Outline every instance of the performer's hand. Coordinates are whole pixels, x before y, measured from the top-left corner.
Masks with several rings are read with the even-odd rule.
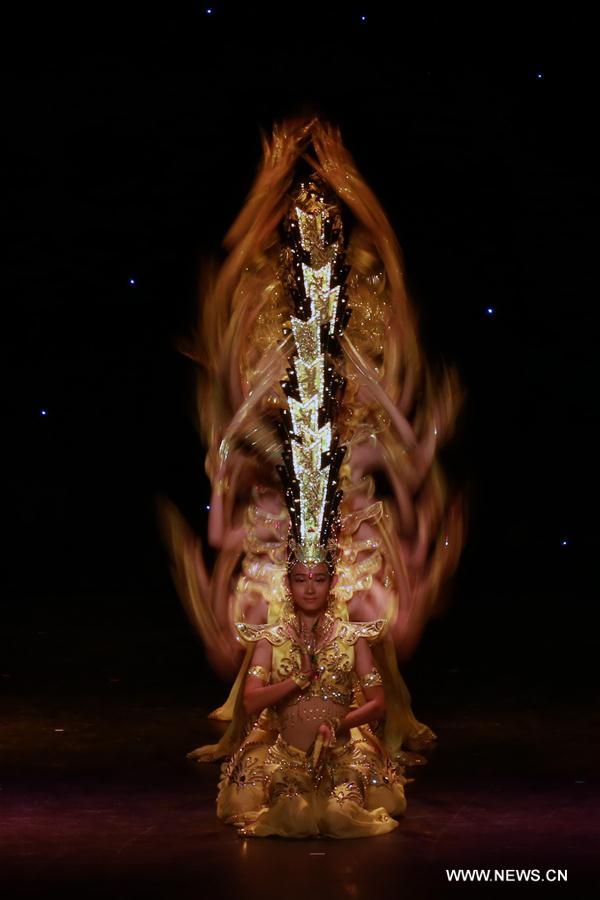
[[[311,760],[313,768],[317,773],[320,770],[324,762],[326,752],[331,743],[332,733],[330,726],[326,723],[322,723],[319,727],[314,742],[311,756]]]
[[[323,736],[323,746],[327,747],[330,745],[332,737],[332,730],[329,724],[324,722],[319,726],[318,733]]]
[[[300,674],[305,681],[302,685],[300,689],[303,691],[309,687],[313,680],[314,676],[314,671],[310,670],[301,669]]]
[[[312,664],[311,658],[308,654],[302,653],[301,658],[301,674],[307,676],[312,681],[314,677],[314,670]]]
[[[302,654],[302,660],[300,669],[297,675],[293,675],[291,676],[298,686],[301,691],[305,690],[310,686],[315,674],[310,659],[307,655]]]

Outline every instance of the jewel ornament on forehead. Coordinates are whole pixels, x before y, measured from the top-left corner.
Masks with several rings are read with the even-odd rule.
[[[290,518],[290,531],[288,539],[288,572],[297,561],[311,567],[326,561],[330,574],[334,571],[340,522],[338,510],[342,494],[338,487],[339,472],[346,448],[339,445],[337,417],[346,382],[338,370],[341,351],[339,339],[349,320],[345,283],[349,268],[346,264],[341,213],[336,199],[327,197],[325,188],[315,175],[295,189],[290,210],[283,225],[285,247],[281,255],[281,279],[291,299],[293,310],[284,333],[293,337],[286,378],[280,383],[288,401],[282,412],[280,427],[283,438],[282,465],[278,467],[283,484]]]

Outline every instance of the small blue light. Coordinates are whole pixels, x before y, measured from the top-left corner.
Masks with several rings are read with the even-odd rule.
[[[131,285],[135,285],[135,283],[136,283],[134,278],[130,278],[129,280],[129,284]]]
[[[562,541],[561,539],[561,546],[566,547],[564,546],[568,546],[569,542],[567,539],[563,539]]]
[[[210,505],[207,505],[206,508],[208,510],[210,510],[211,506],[210,508]]]
[[[209,15],[211,15],[213,11],[213,9],[211,8],[207,8],[206,10],[206,14]]]
[[[536,75],[536,79],[541,80],[544,78],[543,72],[537,72]]]
[[[487,307],[486,312],[489,315],[493,315],[495,311],[493,307],[489,306],[491,307]]]
[[[40,415],[43,416],[47,416],[47,414],[48,414],[46,409],[41,409],[40,411]]]
[[[367,16],[365,15],[361,15],[360,19],[364,24],[367,20]]]

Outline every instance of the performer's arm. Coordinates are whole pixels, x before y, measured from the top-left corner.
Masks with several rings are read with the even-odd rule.
[[[367,703],[349,712],[343,719],[337,730],[338,734],[347,732],[352,728],[372,721],[381,718],[385,710],[385,693],[380,683],[372,686],[363,686],[362,690]],[[359,638],[355,646],[355,672],[361,680],[375,672],[376,668],[368,642],[365,638]],[[379,679],[372,677],[375,681]]]
[[[208,541],[211,546],[217,549],[235,549],[243,544],[244,526],[232,526],[227,529],[225,525],[224,508],[225,470],[223,466],[217,474],[215,485],[212,492],[208,522]]]
[[[246,680],[243,702],[246,713],[252,715],[278,703],[294,692],[301,690],[308,686],[312,673],[308,668],[306,658],[303,664],[302,673],[304,677],[299,677],[297,681],[291,677],[283,681],[270,685],[264,685],[265,677],[271,671],[272,659],[272,647],[266,639],[261,639],[257,644],[249,669],[260,667],[263,671],[259,674],[249,674]]]

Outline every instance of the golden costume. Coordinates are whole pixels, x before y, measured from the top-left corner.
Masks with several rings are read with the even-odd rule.
[[[360,705],[360,688],[382,683],[376,668],[359,679],[354,670],[354,644],[363,636],[371,643],[380,638],[386,622],[352,623],[327,615],[325,639],[316,654],[319,678],[312,682],[309,690],[285,705],[283,714],[276,709],[265,710],[250,727],[242,743],[222,767],[216,813],[225,822],[236,826],[242,836],[306,837],[320,835],[336,838],[367,837],[385,833],[398,826],[393,816],[401,815],[406,807],[403,767],[394,763],[381,742],[367,725],[353,729],[345,741],[337,742],[315,761],[313,749],[301,750],[292,742],[309,722],[318,723],[343,713],[353,704]],[[238,631],[245,642],[254,642],[264,637],[273,647],[272,669],[263,676],[274,684],[300,672],[300,648],[294,641],[293,633],[285,622],[270,626],[252,626],[238,622]]]
[[[397,665],[397,647],[413,649],[425,622],[435,612],[442,586],[458,563],[463,534],[462,497],[450,493],[434,450],[450,436],[462,399],[455,372],[446,369],[436,383],[421,353],[414,317],[405,288],[401,251],[381,206],[359,174],[337,131],[315,118],[276,125],[271,143],[265,139],[263,163],[250,197],[225,240],[230,254],[216,275],[206,274],[200,329],[180,349],[198,364],[197,423],[207,447],[206,468],[212,484],[209,531],[219,554],[209,577],[200,544],[170,500],[161,504],[161,520],[178,591],[216,669],[228,673],[242,646],[244,655],[228,699],[210,717],[228,723],[220,741],[187,754],[199,762],[223,759],[217,805],[218,816],[245,835],[299,837],[320,834],[336,838],[379,835],[394,829],[405,806],[405,766],[426,761],[416,754],[437,736],[412,713],[410,696]],[[244,712],[244,687],[249,674],[265,685],[299,677],[300,650],[285,585],[285,574],[298,563],[310,568],[325,562],[336,579],[315,658],[317,678],[293,701],[281,702],[252,717]],[[325,747],[317,732],[320,721],[334,723],[365,703],[363,691],[376,686],[385,692],[385,714],[381,722],[357,726]],[[356,646],[366,640],[375,666],[368,672],[356,671]],[[271,667],[252,665],[254,648],[271,647]],[[387,478],[392,495],[376,497],[376,472]]]

